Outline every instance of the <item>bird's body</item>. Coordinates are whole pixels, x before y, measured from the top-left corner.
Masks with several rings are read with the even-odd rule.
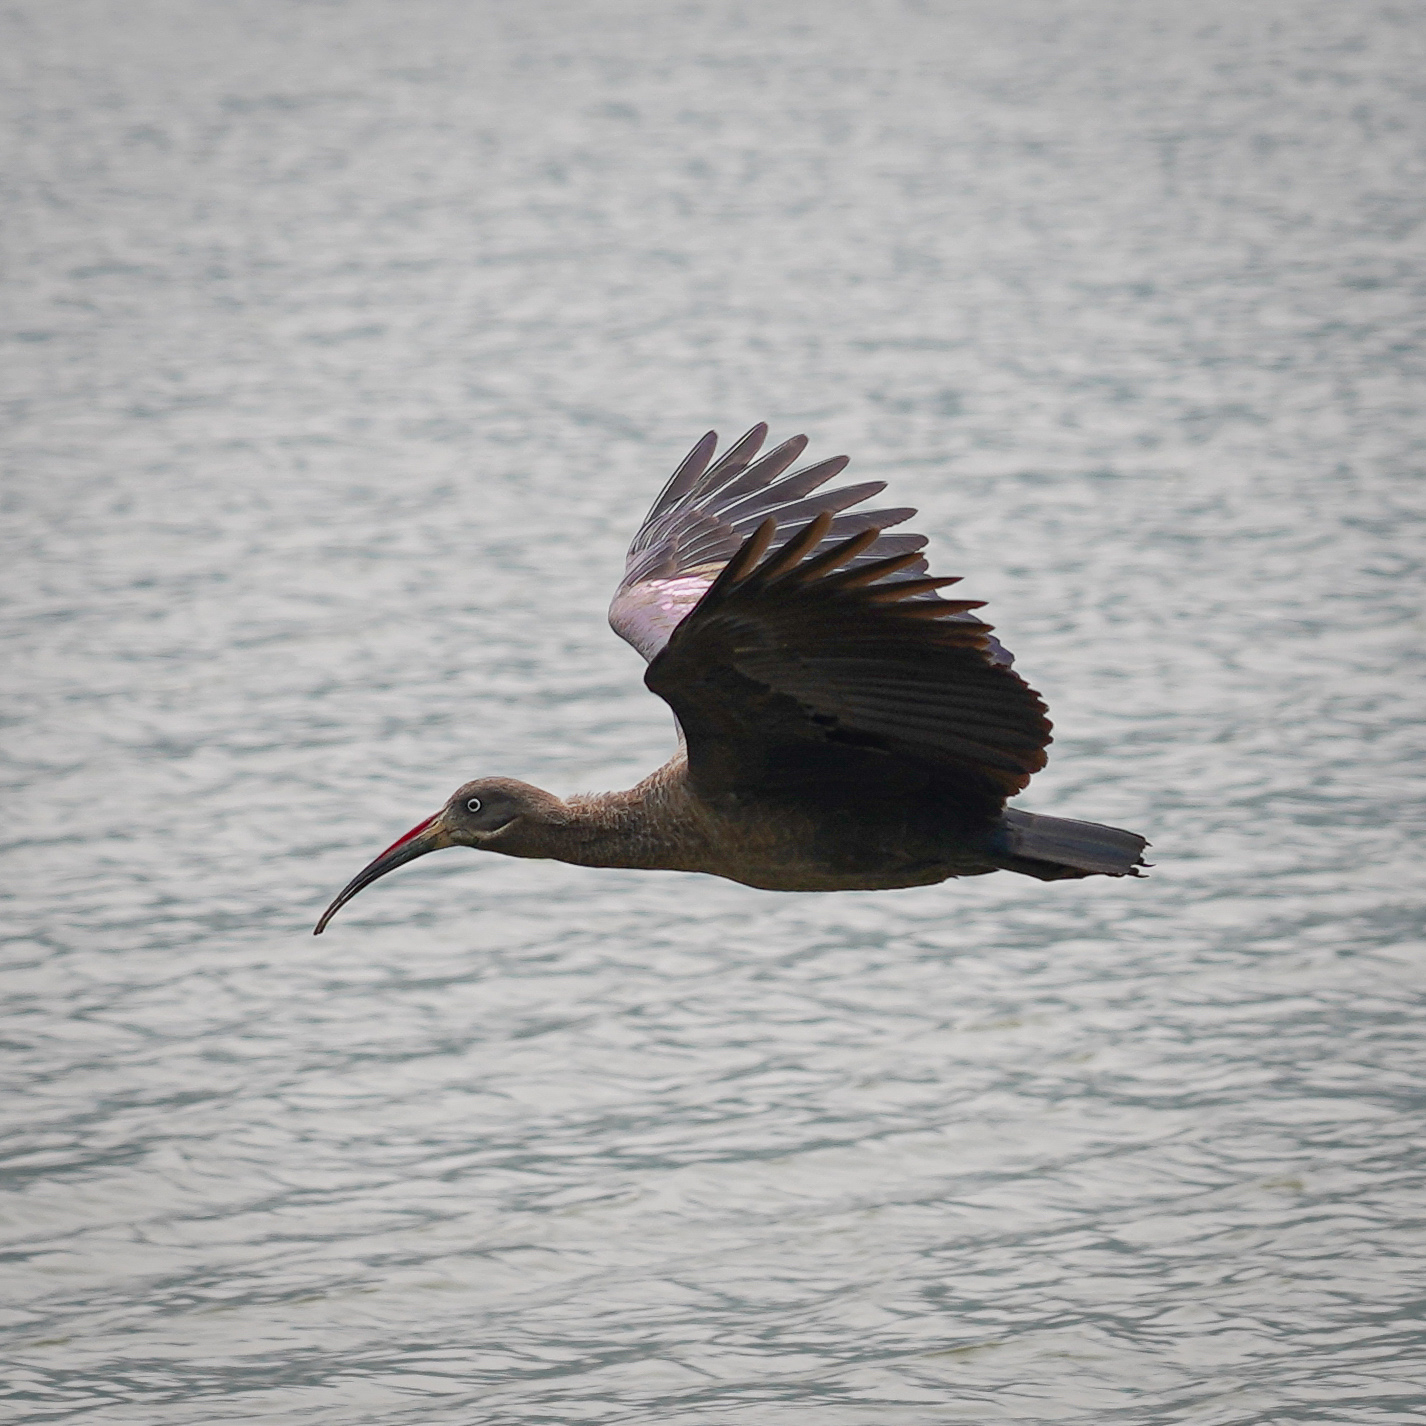
[[[757,426],[714,464],[711,432],[676,471],[637,534],[610,615],[612,626],[650,661],[645,680],[674,710],[681,734],[678,755],[631,790],[564,799],[512,779],[486,778],[463,785],[445,806],[372,861],[329,906],[316,930],[351,896],[387,871],[432,850],[454,845],[589,866],[703,872],[774,891],[879,890],[923,885],[1005,869],[1047,880],[1138,874],[1145,840],[1121,829],[1006,809],[1005,803],[1043,764],[1051,730],[1039,697],[1011,669],[1012,659],[973,612],[976,602],[944,600],[936,590],[957,580],[926,578],[922,536],[883,533],[913,510],[841,513],[882,488],[879,483],[812,494],[845,466],[841,457],[783,476],[806,444],[800,436],[755,461],[767,428]]]
[[[951,877],[996,871],[1000,864],[948,835],[930,815],[917,818],[915,808],[887,806],[861,818],[816,812],[789,798],[730,800],[719,807],[698,796],[689,783],[686,759],[680,754],[630,790],[558,799],[507,779],[483,779],[460,790],[468,798],[500,788],[524,799],[528,811],[482,843],[484,849],[524,858],[553,859],[584,866],[704,872],[716,867],[722,877],[768,891],[878,890],[932,884]]]

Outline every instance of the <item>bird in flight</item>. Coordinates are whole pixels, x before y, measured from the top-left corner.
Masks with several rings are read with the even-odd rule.
[[[975,613],[983,602],[947,599],[937,592],[959,579],[928,577],[923,536],[890,530],[915,514],[911,508],[852,510],[885,488],[881,481],[824,489],[849,463],[842,455],[788,473],[808,444],[800,435],[759,457],[768,429],[760,423],[716,459],[716,434],[705,434],[670,478],[633,540],[609,616],[613,628],[648,660],[644,683],[671,706],[681,735],[676,756],[632,789],[563,799],[523,782],[495,776],[465,783],[445,804],[376,857],[337,895],[314,929],[319,935],[339,908],[379,877],[432,851],[455,846],[582,865],[705,872],[764,889],[804,892],[911,887],[1006,869],[1042,880],[1139,875],[1146,839],[1130,831],[1005,807],[1045,763],[1051,728],[1040,696],[1012,670],[1012,658]]]

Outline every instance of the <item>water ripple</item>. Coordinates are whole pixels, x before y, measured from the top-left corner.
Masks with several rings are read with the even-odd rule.
[[[1407,1423],[1423,1414],[1421,771],[1422,133],[1416,109],[1426,30],[1402,7],[981,4],[698,11],[645,4],[214,6],[19,3],[5,12],[8,271],[0,343],[8,421],[0,548],[6,1088],[1,1133],[8,1397],[18,1422],[569,1423]],[[762,419],[809,433],[921,508],[939,569],[964,574],[1054,711],[1056,755],[1026,804],[1145,829],[1159,865],[1147,882],[1045,886],[1007,877],[893,894],[784,898],[699,878],[437,857],[384,882],[316,942],[314,916],[357,866],[469,776],[508,771],[565,792],[630,783],[668,754],[672,729],[601,613],[638,514],[692,435]]]

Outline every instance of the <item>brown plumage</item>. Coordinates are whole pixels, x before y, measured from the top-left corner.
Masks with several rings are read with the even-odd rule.
[[[812,494],[847,464],[843,456],[784,476],[807,442],[800,436],[755,461],[767,429],[758,425],[714,464],[715,436],[705,436],[673,475],[635,537],[610,623],[651,661],[644,681],[672,707],[681,733],[679,754],[632,790],[564,800],[509,778],[486,778],[463,785],[443,808],[376,857],[334,900],[315,930],[370,881],[427,852],[454,845],[586,865],[700,871],[776,891],[902,888],[1008,868],[1042,880],[1138,874],[1145,839],[1118,829],[1004,808],[1045,763],[1051,728],[1040,697],[1011,669],[1012,659],[974,612],[981,602],[943,599],[937,591],[959,579],[927,577],[922,536],[884,532],[915,512],[908,509],[841,513],[884,487],[880,482]]]

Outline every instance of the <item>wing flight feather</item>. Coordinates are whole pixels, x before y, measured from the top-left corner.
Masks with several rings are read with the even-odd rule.
[[[854,534],[874,530],[878,533],[849,563],[859,569],[891,555],[915,555],[927,544],[924,535],[886,531],[915,515],[913,507],[856,511],[849,508],[883,491],[884,481],[822,489],[849,464],[842,455],[787,473],[806,449],[807,437],[796,436],[759,457],[768,429],[759,422],[715,461],[716,435],[710,431],[693,448],[658,496],[630,546],[625,574],[609,610],[610,623],[616,632],[651,661],[665,647],[671,634],[703,596],[738,549],[770,517],[778,523],[770,548],[777,551],[812,519],[832,514],[818,547],[823,553]],[[918,557],[883,578],[888,581],[910,581],[926,575],[926,561]],[[987,636],[987,657],[1009,668],[1013,658],[993,637]],[[928,604],[941,604],[934,588],[921,588],[913,598]]]
[[[873,527],[825,547],[835,518],[828,509],[788,535],[769,517],[729,557],[650,663],[645,682],[671,705],[685,734],[691,779],[702,796],[757,796],[801,778],[801,792],[831,795],[835,781],[859,776],[870,787],[938,786],[971,819],[993,817],[1045,762],[1051,729],[1039,696],[991,654],[990,627],[973,614],[980,602],[940,598],[936,590],[953,581],[906,576],[909,556],[879,554],[880,534]]]

